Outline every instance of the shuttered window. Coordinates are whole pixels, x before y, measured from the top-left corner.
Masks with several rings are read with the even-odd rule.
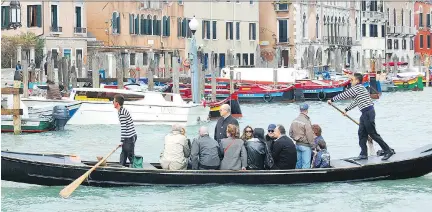
[[[187,36],[187,32],[189,28],[187,24],[188,24],[188,21],[185,17],[182,22],[182,37],[186,37]]]
[[[233,22],[226,22],[226,39],[229,40],[233,40]]]
[[[217,21],[213,21],[212,26],[212,37],[213,39],[217,39]]]
[[[30,27],[40,27],[42,26],[41,9],[41,5],[28,5],[27,8],[27,26]]]
[[[147,34],[149,35],[153,35],[153,29],[152,24],[153,26],[152,18],[149,14],[147,17]]]
[[[1,9],[1,27],[2,29],[7,28],[8,28],[10,21],[10,15],[9,10],[10,12],[10,7],[8,6],[2,6]]]
[[[278,22],[278,40],[280,43],[284,43],[288,42],[288,20],[286,19],[279,19]]]
[[[170,17],[165,16],[164,15],[162,20],[163,26],[162,34],[163,33],[162,35],[164,36],[168,36],[166,37],[170,36]]]
[[[240,22],[236,22],[236,40],[240,40]]]
[[[256,40],[256,23],[249,23],[249,40]]]
[[[158,25],[157,17],[155,15],[153,18],[153,35],[158,35],[158,29],[157,25]]]
[[[143,14],[142,16],[141,14],[140,19],[140,34],[142,35],[146,35],[146,28],[147,30],[146,25],[146,20]]]

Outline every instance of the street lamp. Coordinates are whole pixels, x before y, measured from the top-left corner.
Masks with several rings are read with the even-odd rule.
[[[9,25],[9,29],[13,28],[14,29],[18,29],[16,28],[21,27],[21,11],[20,2],[18,1],[11,1],[10,4],[10,14],[9,21],[10,19]]]
[[[193,18],[189,23],[189,27],[192,33],[191,48],[191,50],[189,54],[189,58],[191,62],[191,70],[192,74],[191,78],[192,78],[191,82],[192,92],[192,99],[193,103],[200,103],[199,80],[198,63],[196,42],[195,33],[197,29],[199,24],[194,15]]]

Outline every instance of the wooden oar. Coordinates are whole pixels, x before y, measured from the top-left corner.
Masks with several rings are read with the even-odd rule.
[[[369,151],[369,155],[375,155],[375,151],[372,138],[369,136],[368,135],[368,140],[369,148],[368,153]],[[329,104],[341,113],[343,114],[346,112],[344,111],[343,111],[339,108],[334,105],[335,104]],[[359,125],[359,122],[355,120],[351,117],[349,115],[345,114],[347,118],[348,118],[352,121],[358,125]]]
[[[95,165],[89,170],[85,173],[70,184],[60,191],[60,196],[64,198],[68,198],[82,183],[96,168],[115,152],[120,146],[121,145],[119,145],[106,156]]]

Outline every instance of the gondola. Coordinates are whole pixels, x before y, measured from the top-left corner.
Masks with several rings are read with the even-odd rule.
[[[161,169],[160,165],[156,163],[144,163],[142,168],[135,168],[121,167],[118,163],[110,162],[92,172],[82,185],[102,187],[135,186],[160,185],[232,184],[304,184],[326,182],[341,182],[364,181],[391,179],[401,179],[419,177],[432,172],[432,144],[411,151],[398,152],[387,161],[382,161],[380,156],[372,156],[367,160],[339,159],[330,161],[333,168],[289,170],[230,171],[222,170],[193,170],[171,171]],[[78,156],[57,154],[42,154],[1,151],[2,162],[1,173],[2,180],[24,183],[51,186],[67,185],[90,169],[97,162],[81,161]]]

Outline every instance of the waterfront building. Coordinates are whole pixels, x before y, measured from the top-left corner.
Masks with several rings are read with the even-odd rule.
[[[432,20],[432,6],[430,1],[415,1],[414,6],[414,23],[416,34],[414,40],[414,48],[415,58],[413,62],[414,66],[424,65],[425,57],[432,55],[432,50],[431,45],[432,39],[431,34],[432,28],[431,24]]]

